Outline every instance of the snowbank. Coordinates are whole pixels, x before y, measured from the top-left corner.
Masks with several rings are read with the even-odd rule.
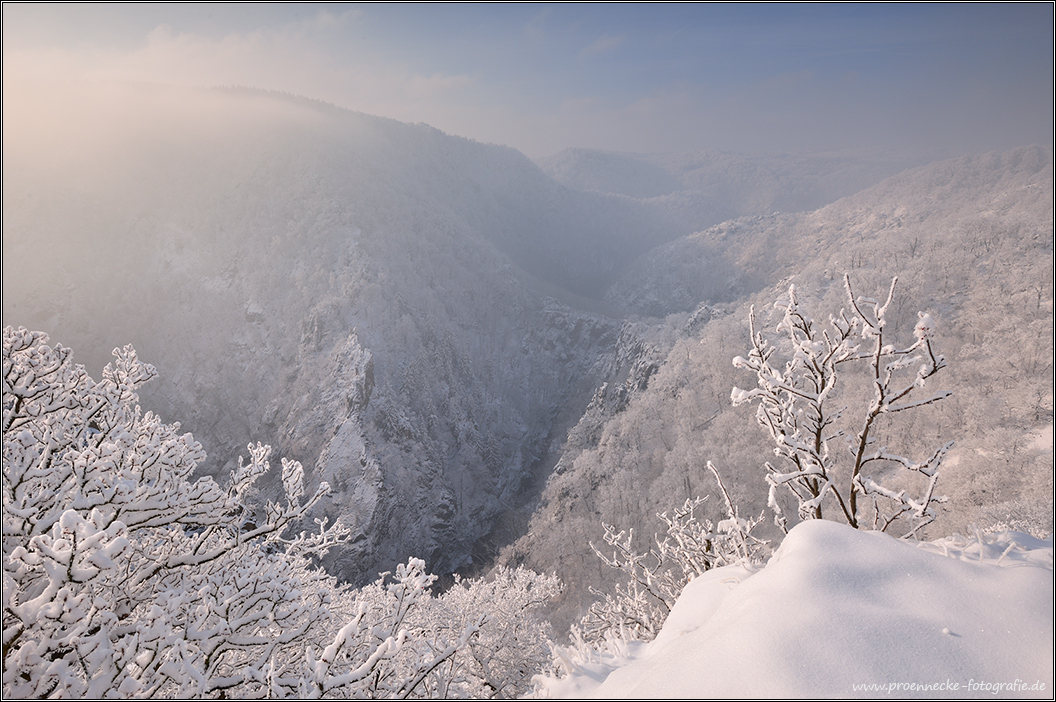
[[[754,574],[740,567],[720,568],[689,583],[656,640],[648,644],[613,645],[611,652],[589,656],[581,649],[564,651],[576,670],[566,678],[541,680],[541,695],[611,698],[723,697],[1053,697],[1053,550],[1051,540],[1044,542],[1014,531],[969,540],[959,537],[918,544],[821,520],[805,522],[792,529],[768,564]]]

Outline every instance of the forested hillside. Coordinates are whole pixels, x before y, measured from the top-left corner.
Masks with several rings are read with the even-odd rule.
[[[639,259],[607,293],[610,303],[635,315],[628,326],[648,349],[649,363],[629,378],[611,377],[570,435],[528,533],[507,554],[509,560],[541,569],[557,555],[570,598],[609,577],[601,560],[584,556],[586,539],[600,543],[602,522],[633,529],[642,549],[661,525],[654,515],[680,506],[685,499],[714,492],[714,481],[702,467],[708,459],[716,463],[745,514],[757,515],[766,508],[763,461],[772,460],[772,444],[750,408],[730,405],[731,388],[756,386],[752,375],[734,368],[730,360],[749,351],[748,310],[754,304],[762,327],[772,334],[783,313],[774,306],[795,283],[801,307],[821,324],[848,305],[842,275],[848,273],[857,294],[883,299],[894,275],[899,278],[889,317],[894,344],[910,341],[919,310],[934,316],[938,349],[950,366],[935,382],[953,396],[913,417],[885,417],[879,442],[921,458],[944,441],[956,441],[942,469],[937,491],[951,498],[927,533],[933,537],[1006,523],[1047,532],[1052,528],[1052,371],[1053,189],[1051,152],[1034,147],[938,163],[903,173],[814,212],[740,218],[661,246]],[[871,391],[869,377],[858,376],[839,389],[850,408],[867,406]]]
[[[328,512],[352,522],[361,536],[340,573],[365,580],[413,552],[440,572],[468,564],[502,514],[522,506],[525,483],[546,466],[550,435],[575,420],[593,390],[593,359],[614,344],[619,325],[584,306],[568,307],[576,292],[597,294],[625,262],[675,232],[657,226],[633,201],[566,190],[513,150],[450,137],[424,125],[408,125],[280,96],[238,91],[177,92],[140,87],[62,99],[33,93],[25,114],[75,114],[77,119],[16,140],[17,124],[4,131],[4,323],[46,330],[54,340],[78,349],[81,361],[98,372],[114,347],[130,343],[159,368],[159,382],[144,388],[144,403],[194,432],[211,455],[202,468],[215,475],[228,470],[249,441],[266,440],[336,486]]]
[[[910,453],[941,438],[955,441],[938,486],[952,498],[928,534],[940,535],[1002,520],[1052,529],[1052,153],[1038,146],[926,165],[879,181],[912,161],[902,156],[856,153],[796,157],[678,154],[643,157],[597,152],[564,152],[538,165],[513,150],[287,96],[243,90],[185,91],[148,87],[61,91],[20,86],[21,111],[5,118],[3,168],[3,324],[43,330],[97,374],[114,347],[131,343],[160,376],[141,390],[143,405],[192,432],[209,454],[199,470],[225,475],[249,441],[271,442],[277,454],[302,461],[310,481],[328,480],[335,492],[322,511],[347,523],[356,537],[328,563],[338,577],[362,583],[414,555],[438,573],[516,563],[559,574],[568,588],[557,621],[569,624],[608,575],[587,544],[600,539],[603,520],[649,536],[659,527],[653,515],[714,488],[701,466],[714,460],[744,510],[759,513],[766,500],[762,465],[772,448],[750,409],[730,407],[730,388],[754,382],[730,363],[748,350],[747,317],[751,303],[768,329],[777,324],[772,305],[795,282],[803,305],[822,321],[844,304],[843,273],[861,294],[877,296],[899,275],[891,318],[896,338],[910,337],[920,309],[934,315],[937,345],[950,364],[939,384],[954,396],[907,423],[882,426],[883,435]],[[851,378],[843,391],[850,404],[867,397],[867,380]],[[275,477],[261,487],[260,501],[281,493]]]
[[[800,154],[750,154],[719,152],[700,152],[653,154],[624,154],[585,149],[567,149],[537,162],[545,172],[560,183],[577,190],[616,194],[637,199],[661,216],[672,218],[689,231],[697,231],[740,216],[811,210],[857,192],[905,169],[923,164],[920,155],[880,150],[846,150]]]

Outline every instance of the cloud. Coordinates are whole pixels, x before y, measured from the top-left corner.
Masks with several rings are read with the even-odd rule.
[[[402,62],[380,58],[350,39],[349,30],[362,16],[358,10],[334,14],[325,9],[307,17],[260,28],[217,35],[191,31],[174,31],[168,24],[157,25],[143,35],[141,41],[120,48],[87,44],[5,48],[3,56],[4,81],[43,82],[126,82],[194,87],[239,86],[276,90],[324,100],[347,108],[413,122],[430,121],[430,105],[453,101],[475,82],[471,76],[461,73],[451,74],[440,71],[417,71]]]
[[[375,6],[347,11],[268,6],[186,10],[141,8],[141,12],[82,10],[73,17],[39,5],[5,6],[3,60],[5,90],[9,80],[123,82],[203,87],[234,85],[276,90],[323,100],[339,106],[409,122],[425,122],[447,132],[512,146],[539,157],[572,145],[632,152],[713,148],[732,150],[793,150],[840,143],[892,143],[917,146],[949,142],[963,152],[1052,140],[1051,86],[1051,65],[1037,59],[1051,43],[1021,42],[1031,51],[1011,53],[1003,42],[972,60],[957,60],[962,43],[974,52],[978,42],[940,43],[922,50],[896,43],[906,30],[833,33],[840,40],[826,43],[825,22],[806,39],[780,22],[750,22],[715,28],[692,13],[671,17],[652,11],[617,12],[553,6],[478,14],[476,10],[409,11]],[[1021,53],[1031,61],[1016,64]]]
[[[606,34],[600,37],[588,46],[582,49],[578,55],[581,57],[587,57],[594,56],[606,53],[616,49],[624,42],[626,36],[622,35],[615,36]]]
[[[304,31],[308,32],[341,30],[346,28],[352,23],[363,16],[363,12],[358,9],[352,9],[336,14],[324,9],[300,22]]]

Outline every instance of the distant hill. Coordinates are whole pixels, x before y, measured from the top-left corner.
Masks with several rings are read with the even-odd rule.
[[[857,192],[905,169],[923,164],[916,154],[861,150],[850,150],[801,154],[745,154],[713,151],[659,154],[625,154],[586,149],[568,149],[536,161],[544,171],[558,182],[577,190],[621,195],[646,201],[647,205],[673,219],[686,231],[697,231],[736,217],[812,210]]]

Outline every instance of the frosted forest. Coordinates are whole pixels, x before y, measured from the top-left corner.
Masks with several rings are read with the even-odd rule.
[[[3,117],[3,694],[6,698],[427,697],[1052,697],[1053,677],[1053,152],[1037,145],[934,161],[865,148],[773,155],[715,151],[642,154],[571,148],[534,161],[518,151],[286,94],[252,89],[108,85],[57,92],[22,87],[23,110]]]

